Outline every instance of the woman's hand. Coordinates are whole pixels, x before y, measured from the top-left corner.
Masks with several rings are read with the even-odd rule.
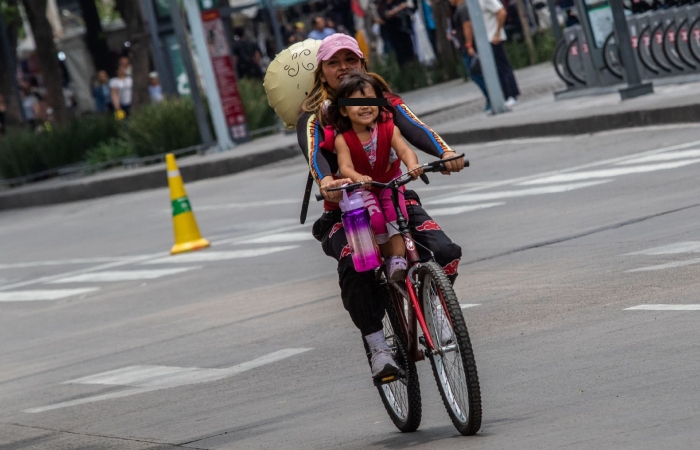
[[[452,172],[457,172],[461,171],[464,167],[464,157],[451,161],[446,162],[444,163],[446,170],[440,173],[448,175]],[[442,159],[450,158],[456,156],[456,152],[452,151],[447,152],[443,152]]]
[[[327,189],[340,187],[344,184],[352,183],[352,180],[348,178],[339,179],[335,179],[331,176],[327,176],[322,178],[320,184],[320,192],[324,199],[330,202],[335,203],[339,203],[342,199],[342,191],[334,191],[328,192]]]
[[[421,164],[415,164],[408,167],[408,171],[411,176],[414,180],[418,177],[423,173],[423,168]]]

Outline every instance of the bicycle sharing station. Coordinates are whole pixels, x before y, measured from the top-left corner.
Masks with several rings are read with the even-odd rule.
[[[628,84],[625,80],[625,68],[621,50],[617,44],[612,7],[609,0],[577,0],[576,4],[580,24],[565,28],[555,50],[554,63],[556,73],[567,85],[566,89],[555,94],[556,98],[566,98],[584,95],[594,95],[615,92]],[[700,4],[685,5],[635,14],[628,14],[624,17],[634,60],[640,79],[657,85],[700,81]]]

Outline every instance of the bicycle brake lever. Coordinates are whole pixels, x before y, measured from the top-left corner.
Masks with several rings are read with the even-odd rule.
[[[324,199],[324,197],[320,194],[317,193],[316,195],[315,193],[315,197],[317,201],[323,201]]]
[[[420,176],[421,179],[426,185],[430,183],[429,179],[425,173],[422,173]]]

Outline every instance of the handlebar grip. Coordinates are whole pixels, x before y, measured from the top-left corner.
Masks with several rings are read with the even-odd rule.
[[[324,199],[324,197],[320,194],[317,193],[316,195],[315,193],[315,197],[317,201],[323,201]]]
[[[430,183],[429,179],[425,173],[422,173],[420,176],[421,179],[426,185]]]

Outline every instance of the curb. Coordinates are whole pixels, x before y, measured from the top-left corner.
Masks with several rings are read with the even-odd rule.
[[[25,190],[12,190],[0,193],[0,211],[9,209],[49,205],[97,198],[112,195],[165,187],[168,183],[164,164],[159,164],[141,171],[122,173],[112,177],[92,180],[76,180],[65,184],[32,188]],[[275,149],[259,153],[199,161],[185,161],[178,167],[184,180],[188,182],[233,174],[262,166],[299,155],[298,145],[292,145]]]
[[[600,132],[617,129],[641,127],[645,126],[690,123],[695,123],[694,118],[700,117],[700,104],[689,105],[643,110],[629,111],[593,116],[565,119],[536,123],[529,123],[492,128],[469,130],[458,132],[441,132],[440,136],[450,145],[468,144],[503,140],[551,136],[574,135]]]

